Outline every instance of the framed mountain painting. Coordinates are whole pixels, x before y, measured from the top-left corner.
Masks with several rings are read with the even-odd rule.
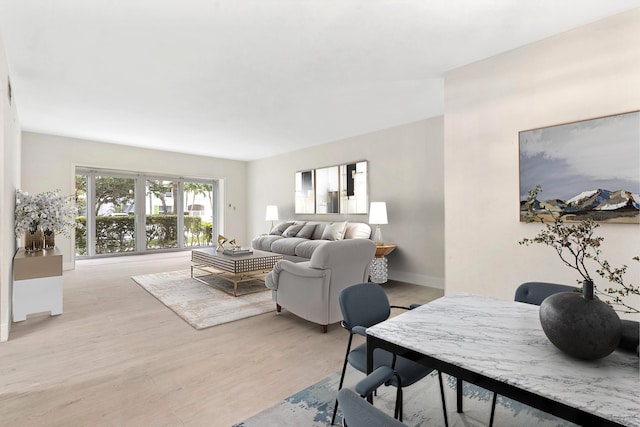
[[[640,110],[621,114],[519,132],[520,190],[520,220],[524,221],[528,192],[539,184],[542,189],[534,203],[534,209],[544,216],[544,213],[562,216],[565,221],[578,221],[589,217],[596,221],[611,223],[640,223]]]

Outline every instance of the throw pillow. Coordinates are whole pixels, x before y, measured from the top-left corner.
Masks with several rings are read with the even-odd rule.
[[[289,226],[282,234],[283,237],[296,237],[299,231],[303,228],[304,224],[305,223],[300,223],[302,224],[294,224]]]
[[[329,240],[333,241],[338,240],[342,240],[343,238],[347,223],[347,221],[343,221],[345,222],[334,223],[327,225],[324,230],[322,237],[323,240]]]
[[[284,222],[275,226],[269,234],[274,235],[282,235],[282,234],[289,226],[293,224],[292,222]]]
[[[311,235],[312,236],[317,224],[307,224],[302,227],[302,229],[297,233],[297,237],[308,239],[311,239]]]

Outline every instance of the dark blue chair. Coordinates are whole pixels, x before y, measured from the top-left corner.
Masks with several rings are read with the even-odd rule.
[[[576,287],[558,284],[543,282],[527,282],[520,285],[516,290],[514,298],[514,301],[531,304],[539,306],[548,296],[562,292],[572,292],[576,290]]]
[[[343,388],[338,393],[337,400],[342,409],[343,415],[344,425],[348,427],[406,427],[406,425],[376,408],[352,390],[348,388]]]
[[[389,318],[392,308],[408,308],[404,307],[391,306],[384,290],[379,284],[371,283],[360,283],[348,287],[342,290],[339,295],[339,302],[343,318],[341,326],[349,332],[349,338],[338,390],[342,390],[346,369],[348,364],[360,372],[367,373],[366,342],[352,349],[352,342],[355,334],[366,337],[366,329]],[[380,383],[366,386],[369,390],[361,394],[368,395],[376,388],[383,384],[397,387],[395,415],[402,422],[402,388],[410,386],[431,373],[434,369],[393,354],[387,351],[379,349],[374,354],[372,383]],[[394,374],[380,382],[376,380],[375,374],[382,367],[386,367]],[[442,377],[438,371],[445,424],[448,425]],[[336,398],[332,421],[332,426],[334,424],[339,402]]]

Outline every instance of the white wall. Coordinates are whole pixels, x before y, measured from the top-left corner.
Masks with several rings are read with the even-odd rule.
[[[265,207],[271,203],[279,206],[280,219],[313,220],[368,222],[368,215],[294,215],[294,176],[297,171],[341,164],[363,160],[368,160],[368,180],[370,201],[383,201],[387,203],[389,225],[382,226],[385,241],[397,243],[399,248],[389,255],[390,278],[440,288],[444,288],[444,248],[443,120],[441,116],[405,125],[357,136],[270,158],[251,162],[249,166],[249,223],[250,237],[268,231],[269,223],[265,221]]]
[[[151,150],[71,138],[24,132],[22,138],[22,189],[31,193],[36,193],[59,189],[62,194],[73,195],[75,186],[75,166],[81,166],[138,172],[164,174],[200,178],[224,179],[224,234],[246,240],[246,221],[247,217],[246,190],[247,163],[245,162]],[[73,268],[74,250],[71,240],[56,235],[56,244],[63,252],[65,268]]]
[[[20,185],[20,127],[16,110],[16,99],[14,91],[10,104],[8,96],[8,70],[3,43],[0,38],[0,163],[1,167],[0,172],[0,342],[8,339],[12,315],[11,311],[12,285],[12,262],[16,247],[16,240],[14,236],[14,223],[15,191]]]
[[[636,9],[452,71],[445,75],[445,232],[447,293],[464,291],[512,300],[517,284],[525,281],[536,280],[574,284],[577,278],[571,269],[563,266],[551,247],[520,247],[517,242],[521,238],[534,235],[541,226],[520,223],[518,219],[519,194],[518,131],[603,116],[640,109],[640,9]],[[640,225],[603,224],[599,230],[605,239],[603,250],[605,257],[615,264],[633,264],[628,277],[636,285],[640,276],[638,265],[630,259],[640,253]]]

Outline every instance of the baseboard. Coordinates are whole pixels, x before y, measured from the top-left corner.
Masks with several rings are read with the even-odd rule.
[[[445,288],[445,279],[440,277],[433,277],[425,275],[416,274],[399,271],[389,270],[388,274],[390,279],[399,281],[421,285],[444,290]]]

